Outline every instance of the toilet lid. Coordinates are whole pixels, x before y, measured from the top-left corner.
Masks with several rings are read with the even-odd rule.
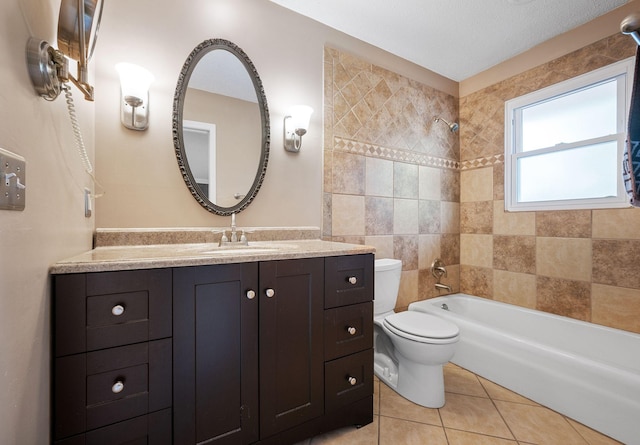
[[[429,342],[429,339],[439,340],[452,339],[459,335],[459,328],[453,323],[433,315],[425,313],[412,311],[405,311],[385,317],[384,322],[388,328],[398,334],[409,338],[416,337],[415,340],[420,341]]]

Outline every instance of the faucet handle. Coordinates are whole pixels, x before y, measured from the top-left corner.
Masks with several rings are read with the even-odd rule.
[[[435,259],[431,266],[431,271],[433,276],[438,280],[442,278],[442,276],[447,276],[447,273],[444,262],[440,259],[439,258]]]

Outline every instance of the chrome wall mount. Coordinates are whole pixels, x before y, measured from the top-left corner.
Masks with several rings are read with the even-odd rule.
[[[103,0],[62,0],[60,8],[58,23],[58,49],[53,48],[48,42],[32,37],[27,42],[27,60],[29,75],[38,95],[49,101],[55,100],[63,89],[62,83],[72,82],[84,95],[86,100],[93,101],[94,91],[88,80],[88,62],[92,55],[96,40],[103,7]],[[77,61],[77,78],[70,73],[67,57]]]

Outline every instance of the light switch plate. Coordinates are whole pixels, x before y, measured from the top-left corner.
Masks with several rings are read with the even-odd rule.
[[[23,157],[4,149],[0,148],[0,210],[16,210],[20,211],[24,210],[26,201],[26,162]]]

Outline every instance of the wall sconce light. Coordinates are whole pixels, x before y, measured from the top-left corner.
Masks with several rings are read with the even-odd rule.
[[[302,105],[298,105],[290,108],[288,115],[284,119],[284,149],[291,152],[299,152],[302,144],[302,136],[307,132],[310,120],[310,117],[314,110],[311,107]]]
[[[155,77],[147,70],[137,65],[126,63],[119,63],[115,66],[119,74],[121,87],[120,112],[121,123],[127,128],[134,130],[147,130],[149,122],[149,88]]]

